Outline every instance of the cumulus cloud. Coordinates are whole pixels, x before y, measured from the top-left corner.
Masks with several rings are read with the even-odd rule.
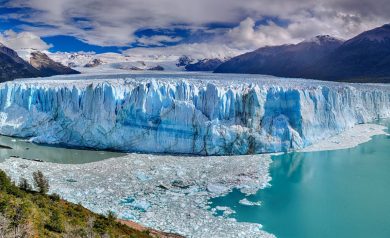
[[[288,29],[280,26],[271,21],[267,22],[267,24],[256,27],[255,22],[252,18],[248,18],[240,22],[239,26],[236,27],[228,31],[226,35],[230,41],[229,43],[239,48],[248,49],[256,48],[267,45],[276,45],[288,43],[295,43],[298,41],[302,40],[302,37],[295,38]]]
[[[289,0],[241,0],[199,0],[195,1],[185,0],[113,0],[109,1],[101,0],[9,0],[4,7],[30,9],[4,16],[10,19],[14,18],[29,23],[20,27],[41,36],[60,35],[72,35],[87,43],[103,46],[127,46],[137,42],[143,45],[159,46],[175,42],[186,43],[181,38],[164,36],[138,37],[134,34],[141,29],[164,29],[181,28],[194,32],[214,32],[215,36],[208,38],[209,44],[224,44],[228,47],[248,50],[267,45],[272,45],[284,43],[293,43],[320,34],[329,34],[341,38],[349,38],[365,30],[390,22],[390,5],[387,0]],[[230,29],[219,28],[214,25],[225,24],[236,25]],[[278,20],[282,20],[286,24],[281,24]],[[198,40],[203,44],[205,40]]]
[[[2,33],[0,33],[0,42],[8,47],[13,49],[15,50],[19,50],[27,48],[32,48],[40,51],[49,49],[52,45],[49,45],[45,42],[38,36],[30,32],[25,32],[17,33],[11,30],[9,30]]]

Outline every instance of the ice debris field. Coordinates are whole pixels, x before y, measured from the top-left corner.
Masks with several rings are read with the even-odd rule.
[[[231,155],[286,151],[300,149],[350,128],[357,124],[369,122],[380,117],[388,117],[390,113],[390,87],[385,85],[369,85],[334,83],[308,80],[279,78],[259,75],[209,74],[162,73],[158,74],[127,74],[56,77],[37,79],[24,79],[0,84],[0,133],[4,135],[32,138],[34,142],[102,149],[143,152],[196,154],[201,155]]]
[[[271,154],[235,156],[181,156],[163,155],[129,154],[129,155],[86,164],[68,164],[44,163],[18,158],[10,158],[0,164],[0,169],[4,170],[16,183],[22,177],[32,180],[32,172],[40,170],[49,178],[50,186],[50,193],[56,193],[68,201],[79,203],[95,212],[106,214],[109,210],[113,211],[121,218],[135,221],[152,228],[180,234],[189,237],[204,238],[217,237],[238,237],[269,238],[274,236],[263,230],[261,225],[254,223],[238,222],[228,216],[234,211],[227,207],[218,207],[210,209],[209,198],[226,195],[235,188],[248,195],[255,194],[258,190],[268,186],[271,179],[269,172]],[[352,128],[353,133],[345,132],[330,138],[325,143],[325,147],[321,145],[309,147],[311,151],[317,149],[327,149],[349,148],[368,141],[373,135],[384,134],[385,127],[380,125],[364,124]],[[261,201],[251,201],[243,198],[239,203],[248,206],[261,206]],[[214,216],[221,213],[223,216]]]

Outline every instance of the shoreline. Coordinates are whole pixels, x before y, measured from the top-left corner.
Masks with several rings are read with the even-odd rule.
[[[336,135],[321,141],[297,151],[298,152],[311,152],[332,150],[347,149],[352,148],[369,141],[372,139],[372,136],[379,135],[389,135],[384,131],[388,128],[382,125],[376,124],[358,124],[351,128]]]
[[[146,227],[141,225],[141,224],[131,221],[127,220],[117,219],[118,222],[130,227],[134,229],[142,232],[146,232],[147,231],[152,237],[161,238],[183,238],[185,237],[177,234],[169,233],[168,233]]]

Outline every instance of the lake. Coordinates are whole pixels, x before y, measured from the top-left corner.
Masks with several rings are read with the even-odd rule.
[[[59,146],[41,145],[37,144],[28,142],[27,140],[5,136],[0,136],[0,145],[4,146],[0,150],[0,162],[11,157],[19,157],[24,159],[44,161],[45,162],[49,162],[67,164],[79,164],[93,162],[102,160],[114,157],[119,157],[125,155],[124,153],[110,152],[106,151],[88,150],[76,149],[60,147]],[[11,148],[4,148],[9,147]]]
[[[297,152],[274,156],[270,171],[272,179],[271,186],[252,195],[247,197],[238,190],[234,190],[226,196],[211,199],[212,207],[225,206],[232,208],[236,213],[229,216],[243,222],[252,222],[262,224],[265,231],[275,234],[278,238],[307,238],[352,237],[356,238],[365,237],[386,238],[390,237],[390,136],[381,135],[375,137],[370,141],[350,149],[304,153]],[[253,202],[262,201],[262,206],[251,206],[240,204],[239,201],[244,198]],[[386,121],[380,123],[389,126],[390,122]]]

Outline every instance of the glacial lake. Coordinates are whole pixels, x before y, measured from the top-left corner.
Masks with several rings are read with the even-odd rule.
[[[60,147],[56,146],[35,144],[22,139],[5,136],[0,135],[0,145],[3,145],[0,149],[0,162],[1,162],[10,157],[17,157],[30,160],[37,160],[47,162],[67,164],[79,164],[93,162],[102,160],[114,157],[119,157],[125,155],[124,153],[111,152],[107,151],[85,150]],[[11,148],[4,148],[9,147]]]
[[[225,196],[211,199],[212,207],[225,206],[232,208],[236,213],[229,216],[243,222],[252,222],[262,224],[265,231],[275,234],[279,238],[324,238],[335,237],[340,238],[344,237],[365,238],[369,237],[382,238],[390,238],[390,137],[384,135],[374,136],[372,140],[354,148],[348,149],[318,152],[300,153],[289,153],[273,157],[270,172],[272,179],[271,186],[252,195],[247,197],[237,189]],[[245,198],[252,202],[262,201],[262,206],[249,206],[240,204],[239,201]],[[389,126],[390,122],[381,122],[385,125]]]

